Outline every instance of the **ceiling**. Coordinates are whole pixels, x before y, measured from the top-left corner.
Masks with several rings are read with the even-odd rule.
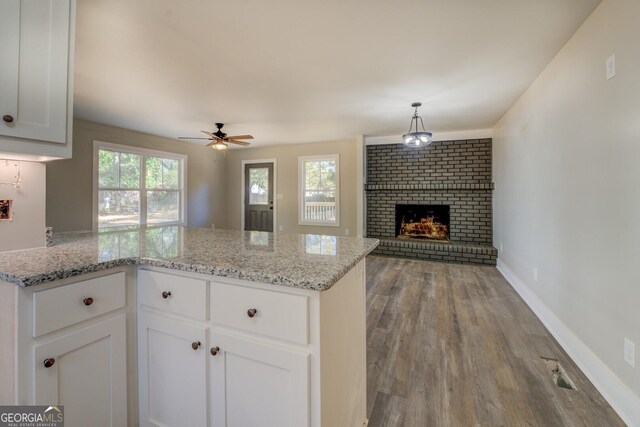
[[[413,111],[410,105],[414,100],[424,103],[420,111],[428,131],[443,132],[491,128],[566,42],[601,0],[269,0],[77,0],[76,66],[75,73],[75,117],[174,138],[178,136],[198,136],[200,130],[215,130],[212,122],[223,121],[229,134],[250,133],[256,137],[254,146],[344,139],[359,134],[374,136],[400,134],[406,131]]]

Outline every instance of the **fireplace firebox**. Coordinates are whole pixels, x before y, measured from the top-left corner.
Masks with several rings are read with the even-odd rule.
[[[396,237],[404,239],[420,239],[444,241],[449,241],[450,231],[450,209],[449,205],[413,205],[395,204],[395,213]]]

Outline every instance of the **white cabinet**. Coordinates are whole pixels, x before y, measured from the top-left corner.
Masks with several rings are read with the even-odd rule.
[[[251,340],[242,339],[230,335],[211,333],[209,356],[211,365],[210,374],[211,390],[212,426],[240,427],[253,426],[303,427],[310,424],[309,373],[309,362],[310,356],[309,352],[285,349]]]
[[[156,268],[141,268],[138,273],[138,356],[140,425],[235,427],[362,427],[366,413],[364,262],[360,262],[328,291],[320,292],[262,284],[243,280],[201,275]]]
[[[66,425],[70,427],[79,426],[127,426],[127,388],[126,317],[122,314],[105,321],[79,329],[35,346],[35,359],[34,382],[35,404],[44,405],[64,405]]]
[[[14,301],[15,307],[5,304],[0,316],[3,333],[0,384],[0,405],[63,405],[65,410],[65,425],[71,427],[97,426],[124,427],[137,420],[137,374],[135,370],[135,329],[130,328],[135,325],[135,296],[132,270],[119,267],[111,271],[93,273],[37,286],[20,287],[0,281],[0,300],[5,302]]]
[[[138,321],[138,343],[139,407],[140,426],[206,426],[208,414],[207,363],[206,355],[207,328],[165,315],[140,310]]]
[[[73,63],[75,20],[75,0],[0,0],[0,72],[0,150],[4,157],[12,157],[3,153],[16,153],[16,158],[39,159],[71,156],[71,146],[73,90]]]

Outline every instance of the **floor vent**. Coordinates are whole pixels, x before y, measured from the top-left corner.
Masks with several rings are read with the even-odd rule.
[[[572,390],[577,390],[573,382],[569,377],[564,369],[557,359],[541,357],[543,360],[546,366],[550,371],[552,375],[552,380],[555,385],[561,388]]]

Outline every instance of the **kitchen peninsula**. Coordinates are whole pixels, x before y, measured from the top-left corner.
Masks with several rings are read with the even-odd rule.
[[[365,303],[365,256],[378,246],[375,239],[202,229],[167,226],[55,235],[55,246],[0,254],[0,377],[0,404],[64,404],[67,425],[160,425],[361,426],[366,422]]]

